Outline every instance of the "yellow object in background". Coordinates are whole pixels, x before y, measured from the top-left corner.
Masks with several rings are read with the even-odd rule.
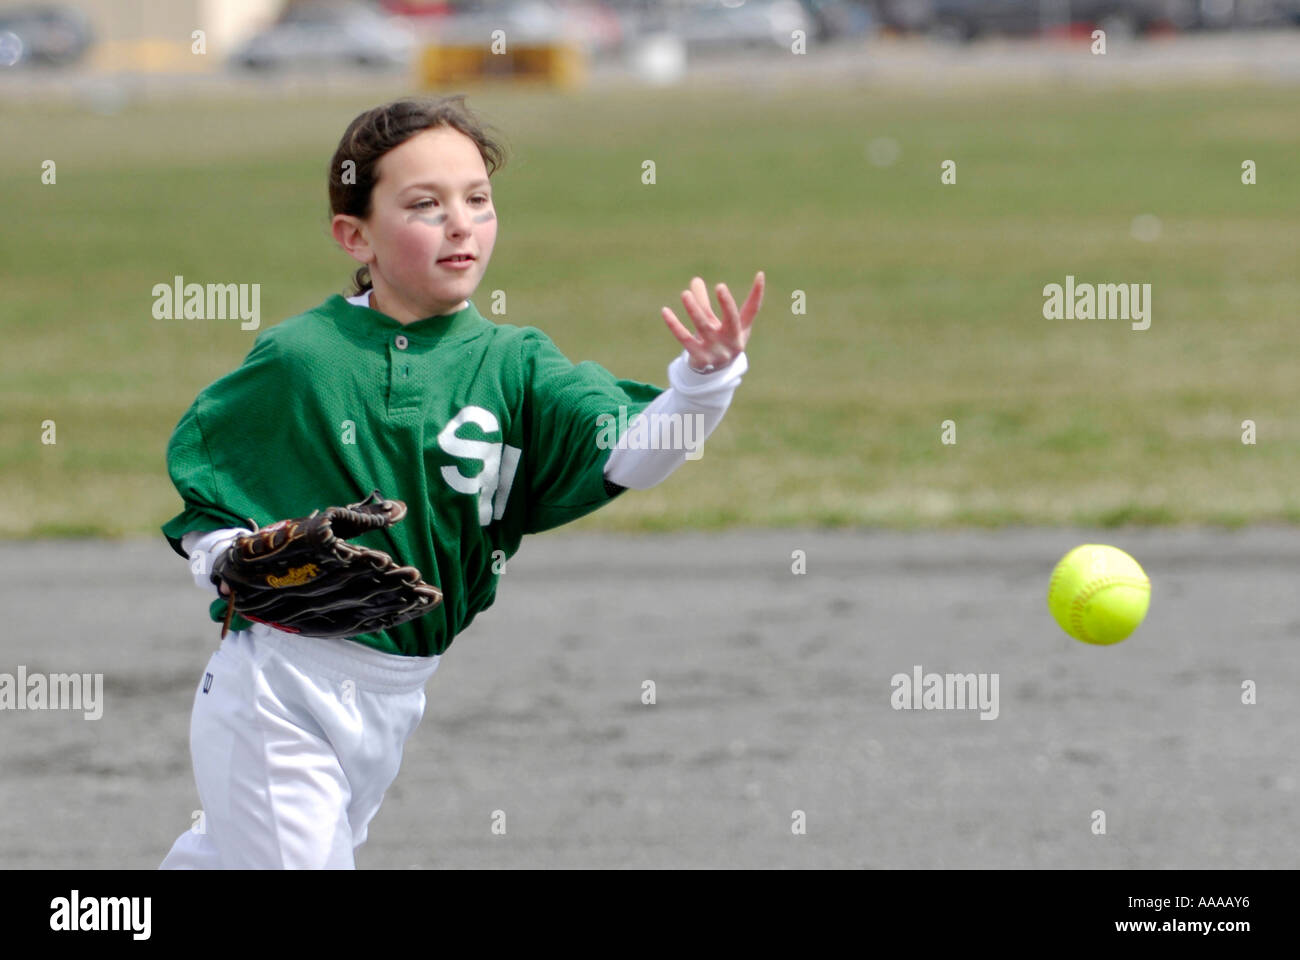
[[[454,46],[428,45],[420,52],[417,63],[419,80],[424,88],[431,89],[468,81],[499,78],[540,82],[571,89],[584,86],[587,75],[586,58],[581,49],[570,44],[542,44],[538,45],[509,45],[505,53],[494,53],[486,46]]]

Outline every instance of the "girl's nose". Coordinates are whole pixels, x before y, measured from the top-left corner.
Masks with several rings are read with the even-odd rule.
[[[446,226],[447,232],[468,232],[471,222],[470,212],[467,207],[459,205],[453,205],[448,212]]]

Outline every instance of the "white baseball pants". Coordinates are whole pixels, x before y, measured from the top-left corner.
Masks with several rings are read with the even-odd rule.
[[[196,691],[191,727],[191,751],[203,816],[176,840],[161,869],[354,868],[354,850],[365,841],[369,824],[400,767],[404,744],[420,723],[426,703],[424,687],[440,659],[393,656],[352,641],[300,637],[256,623],[251,630],[230,632],[211,658]]]

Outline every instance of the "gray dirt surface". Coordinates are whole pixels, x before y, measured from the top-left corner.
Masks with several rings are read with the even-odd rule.
[[[794,530],[635,536],[559,532],[529,539],[503,575],[497,603],[455,641],[428,686],[429,707],[357,860],[361,868],[819,868],[823,867],[1296,868],[1300,657],[1300,534],[1286,529],[1203,530],[898,532]],[[189,760],[188,725],[194,691],[219,634],[185,563],[158,541],[0,543],[5,602],[0,672],[103,672],[104,712],[97,721],[69,711],[0,711],[0,868],[155,868],[199,805]],[[1114,543],[1137,556],[1154,582],[1151,612],[1137,634],[1113,648],[1096,648],[1065,638],[1045,610],[1047,577],[1060,555],[1083,542]],[[999,716],[983,721],[976,711],[894,710],[891,677],[923,671],[999,675]],[[1257,683],[1257,704],[1242,704],[1242,682]],[[791,573],[795,550],[806,551],[807,574]],[[657,703],[640,702],[644,682],[654,681]],[[506,835],[490,831],[497,810],[506,813]],[[806,816],[806,835],[791,832],[796,810]],[[1097,810],[1105,812],[1106,834],[1091,830]]]

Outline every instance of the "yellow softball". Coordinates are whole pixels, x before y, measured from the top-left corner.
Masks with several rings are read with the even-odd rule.
[[[1054,618],[1066,633],[1078,640],[1097,645],[1111,645],[1124,640],[1141,624],[1148,610],[1151,589],[1150,580],[1135,559],[1123,550],[1107,545],[1086,544],[1074,548],[1061,559],[1052,574],[1048,590],[1048,607]]]

